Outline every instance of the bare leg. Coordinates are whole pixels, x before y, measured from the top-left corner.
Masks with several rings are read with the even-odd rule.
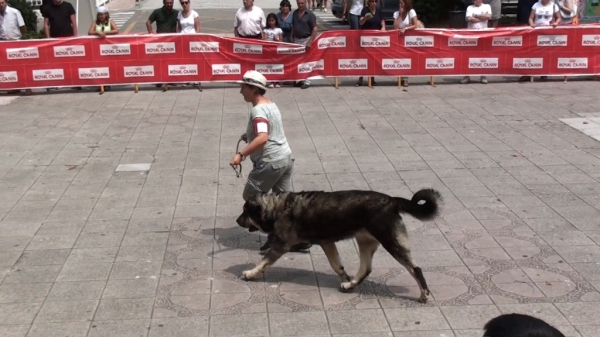
[[[332,268],[340,277],[343,282],[347,282],[351,280],[350,276],[346,272],[341,262],[341,259],[335,243],[329,243],[320,245],[325,253]]]
[[[378,241],[370,235],[366,233],[360,233],[356,235],[356,239],[359,249],[360,264],[359,269],[357,273],[352,280],[348,282],[344,282],[340,284],[340,290],[344,292],[353,289],[361,283],[371,273],[372,269],[372,262],[373,256],[379,245]]]
[[[430,292],[422,272],[421,268],[416,265],[412,259],[408,245],[408,237],[404,225],[403,225],[397,227],[396,232],[396,238],[383,238],[381,242],[382,246],[401,264],[407,269],[410,274],[415,280],[419,286],[421,294],[419,300],[421,302],[426,302]]]
[[[250,270],[243,271],[243,279],[250,280],[254,278],[259,274],[265,272],[266,268],[272,265],[283,255],[289,251],[289,247],[285,247],[278,242],[275,242],[262,260],[258,263],[256,267]]]

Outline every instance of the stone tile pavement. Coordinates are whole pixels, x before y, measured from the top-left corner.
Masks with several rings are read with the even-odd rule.
[[[438,188],[446,199],[441,219],[423,223],[406,216],[415,261],[422,266],[434,297],[427,304],[416,303],[418,289],[412,278],[382,249],[376,255],[373,273],[357,291],[345,294],[337,291],[338,281],[319,247],[306,254],[288,254],[259,281],[240,281],[240,272],[259,260],[258,248],[265,237],[239,229],[233,220],[241,212],[243,183],[228,165],[240,133],[244,132],[248,109],[235,86],[205,85],[203,90],[176,90],[110,91],[101,96],[91,92],[46,94],[19,98],[0,108],[0,336],[140,337],[153,336],[332,336],[463,337],[480,336],[483,323],[500,313],[517,312],[532,314],[554,324],[568,336],[596,337],[600,335],[600,142],[566,124],[560,118],[598,118],[597,83],[573,81],[569,83],[508,83],[424,86],[412,85],[405,91],[393,86],[370,88],[315,86],[307,90],[283,88],[268,93],[283,112],[286,132],[296,157],[294,189],[370,189],[406,197],[426,186]],[[338,244],[347,269],[355,273],[359,263],[353,241]],[[136,171],[119,164],[151,164],[149,171]]]

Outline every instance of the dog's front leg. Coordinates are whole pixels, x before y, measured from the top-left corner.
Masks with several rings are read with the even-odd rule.
[[[284,247],[281,243],[275,242],[262,260],[258,264],[255,268],[243,272],[243,280],[250,280],[254,278],[259,274],[265,272],[266,268],[272,265],[283,255],[289,251],[289,247]]]

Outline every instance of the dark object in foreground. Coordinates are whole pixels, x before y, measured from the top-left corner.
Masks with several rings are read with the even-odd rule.
[[[490,320],[484,327],[484,333],[483,337],[566,337],[561,332],[544,321],[540,319],[527,315],[513,313],[501,315]]]
[[[371,273],[373,256],[380,244],[401,264],[406,268],[416,281],[421,291],[419,301],[426,302],[430,292],[421,269],[413,262],[408,244],[408,235],[400,213],[407,213],[420,220],[430,220],[438,215],[438,200],[442,199],[438,191],[431,189],[422,189],[413,195],[411,200],[391,196],[374,191],[354,190],[330,192],[317,191],[289,192],[268,194],[262,193],[248,199],[244,205],[243,212],[236,221],[242,227],[252,232],[259,230],[265,233],[272,233],[273,242],[266,255],[255,268],[243,272],[243,279],[250,280],[263,272],[294,246],[300,244],[317,244],[321,246],[327,257],[332,268],[341,278],[340,291],[349,291],[359,285]],[[344,270],[335,242],[355,238],[359,247],[360,266],[356,276],[350,277]]]

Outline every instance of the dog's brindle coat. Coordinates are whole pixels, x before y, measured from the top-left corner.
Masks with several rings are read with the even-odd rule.
[[[413,195],[411,200],[372,191],[355,190],[328,192],[319,191],[289,192],[256,195],[246,201],[242,212],[236,223],[252,232],[257,230],[274,234],[274,241],[271,248],[255,268],[243,272],[243,278],[249,280],[264,272],[267,267],[272,265],[294,245],[301,243],[319,244],[325,253],[333,270],[339,275],[342,281],[340,287],[341,291],[348,291],[359,285],[371,272],[373,255],[380,244],[401,264],[406,268],[419,285],[421,293],[419,301],[425,302],[430,293],[421,269],[413,261],[410,254],[407,231],[400,213],[407,213],[420,220],[429,220],[438,215],[438,202],[442,196],[434,189],[422,189]],[[355,237],[359,248],[360,268],[353,279],[344,270],[335,242]]]
[[[566,337],[560,331],[541,319],[532,316],[521,314],[514,313],[510,314],[504,314],[496,317],[487,322],[484,327],[484,333],[483,337]]]

